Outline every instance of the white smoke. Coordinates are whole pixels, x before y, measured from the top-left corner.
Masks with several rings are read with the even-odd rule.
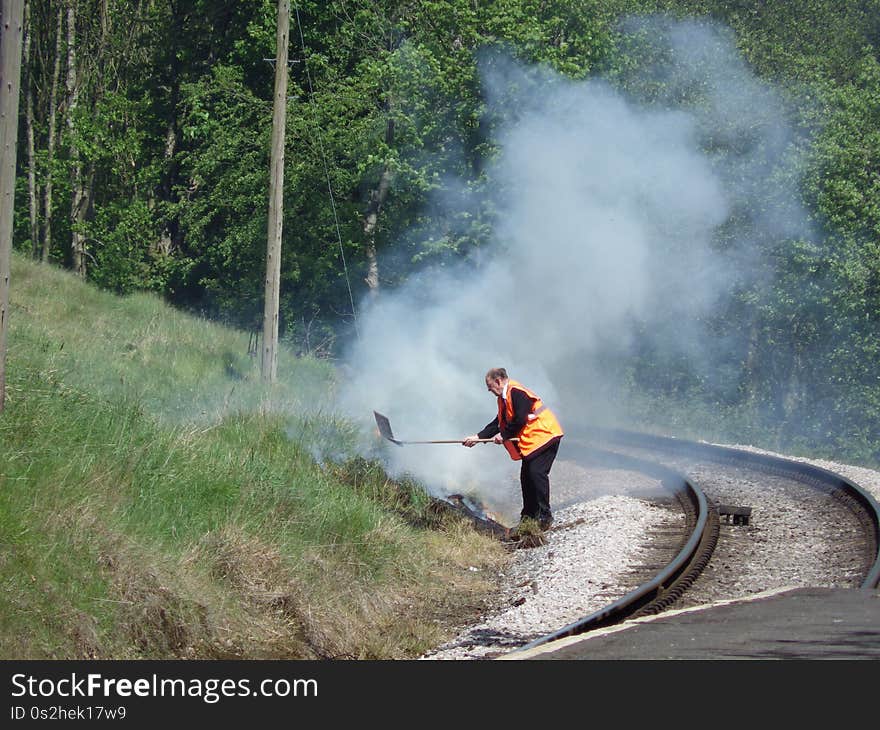
[[[636,322],[648,335],[653,330],[675,338],[670,347],[688,350],[698,341],[699,322],[728,288],[730,257],[721,257],[711,246],[713,234],[743,200],[757,196],[771,156],[783,154],[789,136],[774,94],[752,76],[724,33],[706,24],[661,22],[652,29],[664,42],[674,68],[652,67],[648,72],[663,75],[668,98],[640,104],[602,80],[570,81],[545,68],[526,67],[498,54],[488,54],[481,67],[484,95],[495,126],[499,155],[488,170],[498,215],[488,259],[452,270],[424,271],[394,293],[386,291],[361,317],[360,337],[349,356],[351,378],[340,397],[343,411],[375,432],[372,410],[388,415],[397,438],[407,440],[459,439],[479,430],[495,416],[495,398],[485,389],[484,374],[492,366],[506,367],[512,376],[537,392],[565,424],[588,421],[599,386],[589,365],[605,352],[625,353]],[[474,491],[491,501],[510,486],[517,467],[498,446],[425,445],[388,448],[387,463],[392,473],[410,472],[438,494]],[[715,133],[753,140],[732,164],[707,148],[707,136]],[[774,214],[755,224],[799,229],[804,216],[792,202],[782,219]],[[672,102],[671,97],[697,84],[703,102],[693,109]],[[790,202],[788,191],[776,192]]]

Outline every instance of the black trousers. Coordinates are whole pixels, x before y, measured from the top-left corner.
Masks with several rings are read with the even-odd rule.
[[[522,459],[521,471],[520,475],[523,505],[520,517],[529,517],[540,520],[551,516],[550,497],[550,483],[549,476],[552,466],[557,454],[561,438],[556,438],[535,452]]]

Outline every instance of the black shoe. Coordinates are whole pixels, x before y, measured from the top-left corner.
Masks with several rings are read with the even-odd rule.
[[[540,528],[545,531],[549,530],[553,523],[554,519],[551,513],[541,517],[538,521]]]

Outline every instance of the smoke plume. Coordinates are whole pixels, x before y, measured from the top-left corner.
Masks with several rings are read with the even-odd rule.
[[[347,358],[352,376],[341,396],[341,409],[375,434],[372,410],[387,414],[398,439],[460,439],[479,430],[495,416],[495,398],[485,389],[484,374],[498,365],[542,396],[564,424],[585,423],[620,405],[617,392],[604,374],[624,366],[633,338],[648,338],[661,351],[707,363],[718,358],[701,325],[737,286],[757,275],[751,261],[764,239],[809,233],[794,190],[779,183],[768,196],[767,178],[790,152],[792,137],[776,93],[757,79],[737,53],[726,30],[698,21],[680,23],[656,18],[635,20],[625,27],[631,42],[645,44],[645,64],[631,75],[571,81],[546,68],[522,65],[500,52],[487,52],[480,64],[483,92],[499,153],[488,169],[497,216],[490,250],[454,269],[422,271],[394,293],[386,291],[360,318],[360,337]],[[444,445],[390,447],[383,452],[391,473],[412,473],[436,493],[474,492],[491,501],[510,486],[517,469],[501,447]],[[718,231],[735,216],[752,209],[767,212],[751,216],[718,246]]]

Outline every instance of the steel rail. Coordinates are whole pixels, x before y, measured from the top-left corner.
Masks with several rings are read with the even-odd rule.
[[[835,472],[801,461],[719,445],[620,429],[604,429],[594,428],[589,431],[604,441],[638,446],[693,456],[701,456],[710,460],[740,465],[744,463],[755,469],[788,477],[829,491],[848,505],[862,522],[871,543],[872,561],[860,586],[864,590],[874,590],[880,587],[880,503],[866,490],[855,482]]]
[[[602,441],[706,458],[712,461],[748,466],[758,470],[788,477],[831,492],[853,510],[864,526],[872,545],[873,561],[860,585],[861,590],[874,590],[880,587],[880,503],[866,490],[855,482],[827,469],[792,459],[718,445],[671,437],[617,429],[590,428],[580,430],[578,435],[593,442]],[[707,562],[717,538],[717,515],[711,507],[705,511],[705,522],[713,513],[715,522],[714,537],[705,524],[698,525],[708,534],[701,536],[699,528],[693,531],[687,543],[673,560],[653,578],[611,604],[582,618],[510,652],[514,654],[560,639],[619,623],[626,619],[656,612],[679,597],[682,588],[687,586]],[[688,561],[702,564],[696,566],[689,581],[683,581],[676,591],[668,590],[664,596],[663,583],[674,574],[682,575]],[[681,477],[687,493],[692,489],[701,512],[708,503],[704,494],[689,481]],[[699,558],[694,546],[701,541],[712,544]],[[657,464],[632,458],[632,464],[640,462],[657,472],[664,468]]]
[[[716,544],[719,529],[717,512],[699,487],[682,475],[657,463],[585,446],[579,441],[567,437],[569,454],[573,443],[583,453],[588,452],[620,465],[660,477],[662,485],[672,489],[680,499],[688,503],[695,515],[694,526],[685,544],[668,564],[652,578],[614,602],[588,615],[516,649],[512,653],[524,651],[555,640],[619,623],[625,619],[658,612],[677,600],[705,566]]]

